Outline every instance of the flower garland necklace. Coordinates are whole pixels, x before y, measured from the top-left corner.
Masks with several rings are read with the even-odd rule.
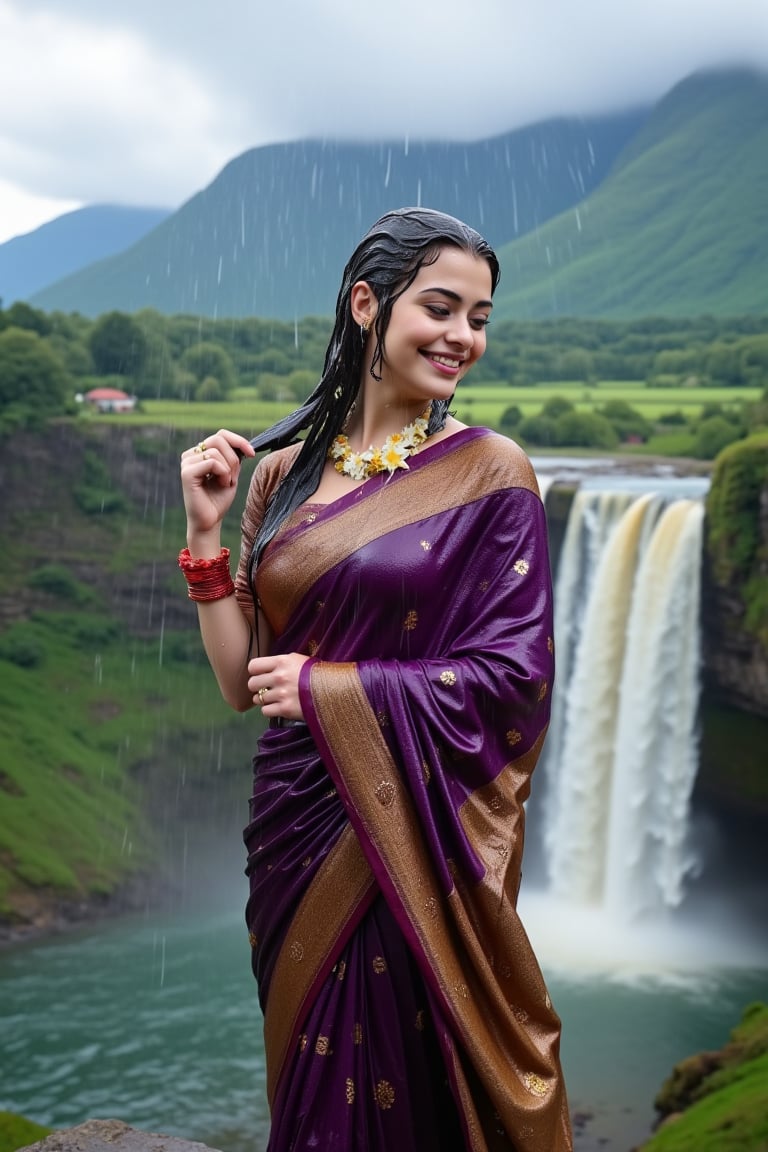
[[[372,446],[362,452],[354,452],[350,447],[348,438],[343,432],[336,436],[328,451],[328,458],[332,460],[337,472],[359,482],[385,471],[391,475],[398,469],[408,469],[407,457],[416,451],[429,437],[428,424],[431,402],[417,419],[403,428],[401,432],[390,435],[379,449]]]

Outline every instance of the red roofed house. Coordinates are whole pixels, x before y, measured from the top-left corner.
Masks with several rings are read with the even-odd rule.
[[[93,389],[86,393],[83,399],[101,413],[132,411],[136,406],[136,397],[114,388],[104,387]]]

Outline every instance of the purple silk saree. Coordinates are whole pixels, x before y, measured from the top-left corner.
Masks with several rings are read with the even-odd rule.
[[[265,1024],[268,1090],[272,1119],[269,1151],[461,1152],[569,1152],[572,1142],[558,1053],[560,1025],[516,909],[523,844],[523,808],[548,722],[554,664],[546,525],[531,465],[515,444],[484,429],[466,429],[411,456],[409,471],[373,478],[334,503],[298,509],[269,546],[257,570],[257,594],[274,636],[273,651],[308,653],[299,684],[306,725],[268,729],[259,744],[246,840],[250,886],[247,919]],[[293,460],[294,448],[263,459],[254,475],[245,512],[237,595],[251,620],[254,606],[244,567],[267,499]]]

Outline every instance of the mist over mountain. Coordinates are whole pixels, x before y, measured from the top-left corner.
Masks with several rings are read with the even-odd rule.
[[[622,148],[633,138],[646,113],[635,112],[590,120],[556,120],[476,143],[302,141],[252,149],[230,162],[214,180],[151,233],[122,254],[85,269],[33,296],[34,305],[46,309],[74,310],[93,316],[113,308],[131,312],[148,306],[166,313],[192,313],[219,317],[250,315],[280,318],[332,313],[343,267],[361,236],[378,217],[392,208],[420,204],[453,213],[479,229],[498,247],[577,203],[604,179]]]
[[[590,119],[549,121],[475,143],[302,141],[252,149],[232,160],[210,184],[124,252],[86,267],[32,295],[35,306],[94,315],[113,309],[131,312],[144,308],[217,317],[255,315],[285,319],[332,313],[344,264],[363,233],[383,212],[398,206],[420,204],[450,212],[478,228],[500,252],[503,273],[496,304],[501,318],[581,315],[629,318],[646,314],[725,315],[765,312],[768,299],[768,74],[740,68],[694,74],[676,86],[653,108]]]
[[[582,203],[500,251],[504,274],[496,302],[497,314],[508,317],[539,318],[564,314],[624,318],[652,314],[683,316],[709,313],[722,316],[765,312],[768,302],[768,74],[727,71],[692,76],[673,89],[657,106],[618,159],[611,173]]]

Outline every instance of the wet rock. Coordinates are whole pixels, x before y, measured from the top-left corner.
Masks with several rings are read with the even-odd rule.
[[[146,1132],[133,1128],[121,1121],[113,1119],[96,1120],[92,1119],[74,1128],[55,1131],[42,1140],[18,1152],[218,1152],[201,1143],[189,1141],[178,1137]]]

